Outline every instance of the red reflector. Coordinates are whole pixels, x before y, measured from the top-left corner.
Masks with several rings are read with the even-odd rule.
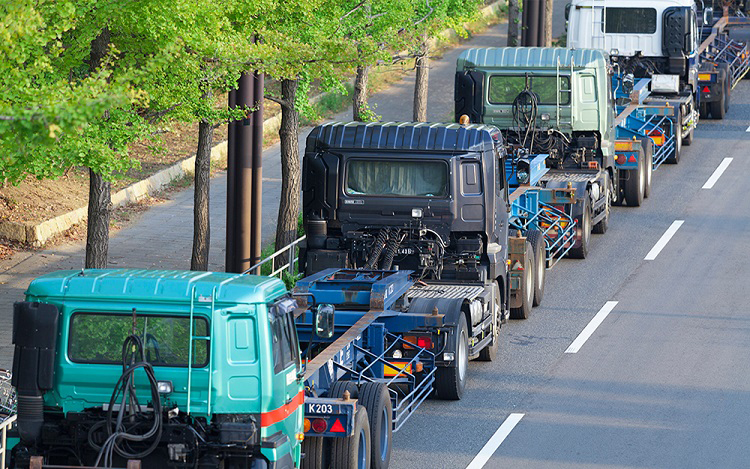
[[[629,162],[637,162],[635,155],[630,155],[628,159]]]
[[[430,337],[419,337],[417,340],[417,344],[419,347],[428,349],[432,348],[432,341]]]
[[[327,423],[324,419],[318,418],[312,420],[312,430],[317,433],[322,433],[326,431],[327,427]]]
[[[702,92],[707,93],[711,92],[710,91],[709,87],[708,86],[704,86],[702,90]]]
[[[335,432],[337,433],[341,432],[345,432],[345,430],[339,419],[336,419],[335,423],[332,426],[330,430],[331,432]]]

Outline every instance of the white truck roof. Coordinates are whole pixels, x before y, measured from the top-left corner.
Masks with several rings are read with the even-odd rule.
[[[664,10],[671,7],[695,7],[695,0],[573,0],[570,7],[567,40],[568,48],[596,48],[608,51],[617,50],[617,55],[631,56],[640,51],[646,57],[662,57],[662,19]],[[617,29],[621,31],[634,29],[634,32],[604,32],[607,28]],[[606,26],[606,21],[615,22],[620,27]],[[607,15],[602,14],[605,9],[611,9]],[[632,14],[621,9],[632,9]]]

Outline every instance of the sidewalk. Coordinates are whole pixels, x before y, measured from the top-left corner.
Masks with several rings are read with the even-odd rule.
[[[109,251],[109,268],[125,267],[159,269],[189,269],[192,243],[193,203],[193,190],[187,189],[172,195],[171,200],[150,208],[137,221],[111,236]],[[13,302],[22,300],[24,291],[33,278],[53,270],[82,268],[85,254],[85,241],[41,251],[16,253],[10,260],[0,261],[0,345],[0,368],[10,368],[12,360],[12,347],[11,342]],[[462,50],[473,47],[506,45],[507,24],[498,24],[455,48],[444,53],[443,58],[432,60],[429,80],[428,121],[453,121],[453,84],[456,59]],[[211,244],[209,262],[209,270],[224,271],[226,203],[226,172],[220,172],[212,179],[210,193]],[[263,233],[264,244],[272,239],[275,231],[281,184],[281,167],[278,143],[264,151],[263,170],[264,177],[263,198]],[[414,76],[412,72],[404,80],[371,97],[370,104],[383,121],[411,121]],[[565,2],[557,0],[555,17],[564,22],[562,12]],[[336,115],[334,120],[351,120],[351,110]],[[305,138],[310,129],[306,128],[300,133],[300,147],[303,152]]]

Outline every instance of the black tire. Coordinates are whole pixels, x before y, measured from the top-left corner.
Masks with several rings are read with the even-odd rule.
[[[455,366],[447,367],[439,367],[436,371],[436,379],[434,384],[438,397],[445,400],[459,400],[463,395],[465,388],[468,369],[468,329],[465,315],[460,313],[456,331],[456,347],[454,351],[454,360]]]
[[[732,79],[730,67],[728,63],[722,63],[718,66],[724,70],[726,78],[725,82],[724,93],[724,110],[726,114],[729,110],[731,97],[731,83]]]
[[[726,114],[727,106],[726,100],[727,96],[726,91],[728,87],[726,83],[727,77],[725,73],[724,78],[724,84],[721,96],[719,100],[708,103],[711,114],[713,119],[723,120]]]
[[[535,268],[535,260],[533,248],[527,238],[525,245],[524,273],[521,285],[521,294],[522,302],[520,306],[515,308],[510,309],[510,319],[528,319],[531,313],[534,298]]]
[[[595,234],[605,234],[608,229],[609,222],[611,210],[611,203],[612,184],[608,175],[605,180],[606,181],[605,194],[606,199],[605,204],[605,217],[593,226],[592,231]]]
[[[334,398],[342,398],[345,391],[349,390],[351,399],[357,399],[359,396],[359,391],[357,386],[355,382],[344,380],[337,380],[331,387],[329,391],[329,397]]]
[[[703,102],[699,104],[699,110],[700,118],[705,119],[709,118],[709,112],[708,103]]]
[[[645,179],[644,194],[644,198],[648,198],[651,194],[651,190],[653,167],[653,141],[649,138],[645,138],[641,140],[642,150],[643,148]],[[693,129],[690,134],[692,136]]]
[[[682,119],[681,112],[678,111],[678,114],[676,120],[679,124],[678,123],[677,129],[674,133],[675,140],[675,144],[672,155],[671,155],[665,159],[665,162],[671,164],[678,164],[681,155],[682,143],[682,132],[681,125]]]
[[[352,436],[344,438],[333,438],[331,445],[331,469],[370,469],[371,459],[370,443],[371,439],[369,423],[366,409],[362,406],[359,406],[354,416],[354,431]]]
[[[694,136],[695,127],[693,126],[688,133],[688,135],[684,138],[682,142],[684,146],[689,146],[692,144]]]
[[[643,201],[646,182],[645,180],[646,176],[644,169],[644,157],[641,149],[639,153],[638,168],[629,170],[628,178],[625,182],[625,199],[628,205],[632,207],[637,207],[641,205]]]
[[[370,443],[371,451],[371,469],[387,469],[390,463],[392,448],[392,404],[388,388],[384,383],[373,382],[363,384],[360,392],[359,403],[366,408],[369,422],[371,437]]]
[[[589,193],[587,190],[584,194],[583,200],[580,202],[583,206],[582,214],[579,226],[576,229],[580,238],[580,242],[569,251],[568,256],[572,258],[581,259],[585,259],[588,254],[590,240],[591,222],[591,214],[589,197]]]
[[[495,296],[494,303],[494,307],[495,309],[493,313],[495,321],[492,333],[494,334],[492,342],[480,351],[479,355],[476,360],[481,361],[490,362],[496,360],[499,347],[499,332],[503,315],[501,303],[500,292],[495,282],[494,295]]]
[[[330,453],[327,449],[327,443],[324,437],[306,437],[302,442],[302,447],[301,449],[304,456],[301,461],[301,469],[328,469],[330,462]]]
[[[537,306],[541,304],[543,298],[546,278],[546,245],[542,232],[535,230],[530,230],[526,236],[532,247],[534,255],[534,287],[533,306]]]

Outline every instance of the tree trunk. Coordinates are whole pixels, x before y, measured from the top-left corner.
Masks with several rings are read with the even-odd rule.
[[[212,124],[205,120],[200,120],[199,127],[198,143],[195,162],[194,187],[194,216],[193,241],[191,265],[191,270],[207,271],[210,241],[210,232],[209,209],[211,147],[212,145],[214,128]]]
[[[105,180],[93,170],[89,168],[90,187],[89,192],[87,234],[85,268],[107,268],[109,229],[111,210],[110,182]]]
[[[553,0],[545,0],[544,17],[545,24],[545,28],[544,47],[552,47],[552,30],[553,8]]]
[[[426,34],[423,34],[420,46],[420,50],[415,62],[416,72],[413,105],[413,120],[416,122],[427,122],[427,116],[428,81],[429,75],[429,53]]]
[[[100,174],[89,168],[89,190],[87,232],[85,263],[85,268],[106,268],[108,261],[109,226],[111,213],[111,185],[109,181],[105,181]],[[95,72],[107,54],[110,41],[110,31],[106,27],[91,43],[91,49],[89,61],[89,73]],[[109,119],[106,113],[101,119]]]
[[[369,71],[370,67],[368,66],[358,66],[355,81],[353,95],[353,121],[363,121],[367,120],[365,111],[368,109],[367,100],[367,91]]]
[[[298,84],[297,80],[286,79],[281,81],[282,106],[282,115],[279,133],[280,139],[282,174],[282,184],[275,244],[277,250],[286,246],[297,238],[297,233],[301,188],[301,171],[298,139],[299,127],[299,114],[294,105]],[[278,257],[279,265],[285,265],[289,258],[286,254]]]
[[[515,47],[519,46],[520,24],[521,22],[519,4],[519,0],[508,0],[508,38],[507,45],[510,46]]]

